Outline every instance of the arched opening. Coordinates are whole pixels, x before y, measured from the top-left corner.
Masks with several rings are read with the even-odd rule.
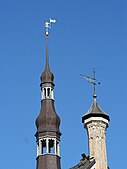
[[[46,153],[46,140],[42,140],[42,154]]]
[[[54,140],[50,139],[49,142],[49,153],[55,153]]]

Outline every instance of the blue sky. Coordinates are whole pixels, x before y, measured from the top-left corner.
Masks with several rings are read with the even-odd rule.
[[[35,120],[40,110],[40,76],[44,68],[45,62],[45,47],[44,24],[47,19],[51,17],[58,21],[53,26],[49,38],[49,56],[51,69],[55,76],[55,102],[56,110],[61,118],[61,130],[62,134],[61,141],[61,157],[62,168],[66,169],[76,164],[80,159],[83,152],[88,153],[88,144],[86,131],[83,127],[81,120],[82,115],[87,112],[92,103],[93,87],[80,76],[80,73],[92,76],[93,67],[95,67],[97,72],[97,79],[101,81],[101,85],[97,87],[98,102],[101,108],[110,115],[111,121],[107,133],[107,152],[109,165],[111,169],[125,168],[127,135],[126,128],[127,112],[126,108],[127,102],[127,92],[126,88],[127,84],[127,22],[127,2],[124,0],[78,0],[62,1],[24,0],[5,0],[0,2],[0,76],[1,80],[0,87],[0,105],[1,111],[0,116],[0,169],[26,169],[28,168],[35,169],[36,163],[36,143],[34,135],[36,131]]]

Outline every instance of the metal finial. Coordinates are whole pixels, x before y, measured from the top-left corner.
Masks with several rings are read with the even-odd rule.
[[[96,98],[97,97],[96,92],[96,85],[97,81],[96,83],[96,77],[95,79],[96,71],[94,67],[93,70],[93,74],[94,84],[93,82],[94,88],[94,93],[93,97]]]
[[[56,20],[55,19],[51,19],[50,17],[49,21],[47,21],[46,20],[45,25],[46,32],[45,33],[47,37],[49,33],[49,29],[51,29],[51,24],[56,22]]]
[[[82,76],[90,83],[92,83],[94,86],[94,92],[93,97],[95,100],[97,96],[96,93],[96,85],[101,83],[97,81],[95,76],[96,72],[95,67],[93,70],[93,78],[90,77],[85,75],[79,74]]]

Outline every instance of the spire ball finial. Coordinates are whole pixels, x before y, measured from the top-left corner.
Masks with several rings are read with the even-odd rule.
[[[56,20],[55,19],[51,19],[50,17],[49,21],[46,21],[45,24],[46,33],[45,31],[46,36],[50,35],[49,34],[49,29],[51,29],[51,23],[56,23]]]

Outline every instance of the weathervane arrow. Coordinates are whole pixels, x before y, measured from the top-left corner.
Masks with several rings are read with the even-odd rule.
[[[97,97],[96,92],[96,85],[101,83],[97,81],[95,77],[95,73],[96,73],[95,69],[93,69],[93,78],[85,75],[81,74],[80,75],[85,78],[88,82],[93,84],[94,86],[94,93],[93,97],[96,98]]]
[[[95,84],[96,83],[96,79],[92,78],[82,74],[79,74],[86,79],[89,83]]]

